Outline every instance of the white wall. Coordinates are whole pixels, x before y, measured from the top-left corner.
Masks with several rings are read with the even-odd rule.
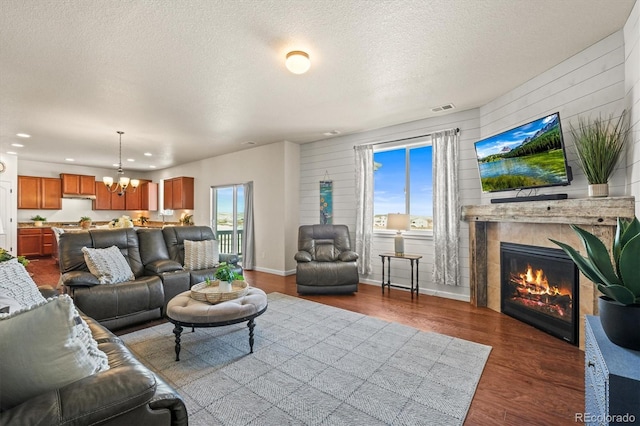
[[[624,102],[625,68],[624,41],[622,31],[618,31],[508,93],[481,107],[481,133],[483,138],[503,131],[556,111],[560,111],[561,123],[567,149],[567,156],[573,171],[574,179],[570,186],[547,188],[539,192],[550,193],[567,193],[570,198],[583,198],[588,196],[587,187],[588,183],[579,166],[573,147],[573,139],[570,132],[570,124],[577,126],[577,117],[606,117],[612,114],[619,116],[625,107]],[[621,161],[609,182],[611,196],[628,195],[625,172],[625,162]],[[483,194],[482,201],[487,203],[490,198],[515,196],[515,192]]]
[[[630,116],[631,136],[626,164],[627,166],[627,180],[630,187],[630,195],[634,196],[636,200],[636,216],[640,215],[640,1],[636,3],[623,29],[625,46],[625,104]]]
[[[480,188],[477,167],[475,163],[472,143],[479,138],[479,119],[477,110],[471,110],[398,125],[372,131],[338,137],[302,145],[300,152],[300,225],[319,223],[319,182],[327,178],[333,181],[333,224],[346,224],[350,228],[353,246],[355,223],[355,199],[354,146],[362,144],[388,141],[432,133],[436,131],[451,128],[460,128],[461,181],[460,186],[462,203],[478,203]],[[405,252],[424,256],[419,265],[420,284],[422,292],[443,295],[464,300],[468,299],[468,284],[469,280],[468,267],[464,268],[464,285],[459,287],[447,287],[437,288],[432,282],[433,239],[407,234],[405,238]],[[372,274],[361,278],[361,281],[378,285],[381,279],[381,263],[379,254],[393,250],[393,233],[377,233],[373,241]],[[408,262],[400,260],[393,260],[391,270],[393,283],[406,285],[410,284],[410,271]],[[463,223],[460,250],[461,263],[468,264],[468,228]]]
[[[201,160],[151,173],[153,181],[182,176],[194,177],[195,193],[194,220],[197,225],[212,225],[210,214],[211,208],[211,186],[238,184],[253,181],[254,186],[256,270],[283,275],[294,267],[292,263],[295,251],[291,241],[297,237],[299,195],[299,161],[299,146],[288,142],[281,142]],[[182,211],[175,211],[173,216],[177,221]]]
[[[18,162],[16,156],[4,154],[0,152],[0,161],[5,164],[6,170],[0,174],[0,201],[2,205],[0,205],[0,220],[2,220],[2,228],[3,232],[0,236],[0,247],[5,249],[17,256],[17,217],[18,213],[17,206],[17,178]]]

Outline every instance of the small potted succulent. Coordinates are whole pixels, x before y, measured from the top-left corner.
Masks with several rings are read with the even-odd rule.
[[[86,216],[82,216],[79,221],[79,225],[80,225],[82,229],[88,229],[90,228],[92,223],[92,219],[90,217]]]
[[[34,221],[34,226],[38,227],[42,227],[44,222],[46,221],[46,218],[39,215],[39,214],[32,217],[31,218],[32,221]]]
[[[215,278],[220,279],[220,287],[221,291],[228,292],[232,291],[232,285],[233,281],[238,280],[244,280],[244,277],[240,274],[236,273],[232,268],[233,267],[226,262],[221,262],[215,274]]]
[[[551,239],[551,241],[560,246],[573,261],[586,278],[592,281],[603,294],[599,299],[599,310],[601,322],[606,335],[613,343],[629,349],[640,350],[640,275],[638,271],[638,264],[640,260],[640,222],[636,217],[631,220],[618,218],[616,230],[611,255],[602,241],[589,232],[574,225],[570,225],[580,238],[584,246],[587,256],[583,256],[574,248],[564,243]]]

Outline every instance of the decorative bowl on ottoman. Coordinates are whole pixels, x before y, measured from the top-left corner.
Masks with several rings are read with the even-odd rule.
[[[213,304],[235,299],[246,295],[249,289],[249,286],[246,281],[235,280],[231,285],[231,291],[225,291],[224,287],[221,287],[221,282],[217,280],[216,281],[204,282],[194,285],[191,289],[191,297],[196,300],[206,302]]]

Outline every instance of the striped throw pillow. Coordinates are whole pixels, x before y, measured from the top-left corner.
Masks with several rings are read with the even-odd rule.
[[[112,246],[108,248],[99,249],[83,247],[84,258],[91,274],[97,277],[101,284],[113,284],[133,280],[135,277],[126,259],[117,246]]]
[[[185,248],[184,265],[185,269],[190,270],[196,270],[212,268],[219,264],[219,255],[217,241],[213,240],[196,241],[184,240],[184,250]]]

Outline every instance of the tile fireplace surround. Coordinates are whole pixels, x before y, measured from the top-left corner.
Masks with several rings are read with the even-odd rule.
[[[548,239],[552,238],[579,248],[581,253],[585,254],[581,241],[569,225],[574,224],[578,225],[602,239],[607,247],[611,247],[618,217],[633,218],[635,214],[635,197],[612,197],[604,198],[574,199],[478,205],[471,205],[462,207],[462,220],[469,222],[470,258],[470,287],[471,303],[476,306],[487,307],[500,313],[500,242],[506,242],[545,247],[559,248]],[[579,347],[584,350],[584,335],[585,315],[598,315],[597,298],[600,293],[590,281],[580,274],[579,293]]]

